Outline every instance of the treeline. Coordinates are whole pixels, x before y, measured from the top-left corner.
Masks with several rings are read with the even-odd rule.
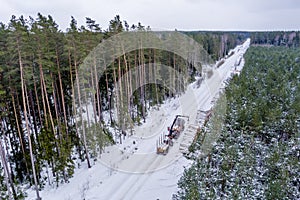
[[[274,31],[270,32],[251,32],[251,40],[253,44],[258,45],[265,45],[263,46],[269,45],[276,46],[295,47],[299,47],[300,43],[300,32],[298,31]]]
[[[0,153],[1,157],[0,168],[0,199],[7,199],[12,198],[19,199],[25,197],[20,185],[35,186],[38,198],[39,191],[45,184],[58,185],[63,182],[67,182],[74,172],[74,168],[83,161],[87,161],[88,168],[92,166],[92,162],[108,143],[114,143],[113,136],[120,133],[120,127],[117,127],[114,111],[114,99],[113,94],[118,80],[132,68],[149,63],[161,63],[171,67],[178,71],[186,67],[191,77],[195,76],[195,68],[177,55],[156,49],[142,49],[127,53],[116,59],[106,70],[102,77],[98,77],[97,82],[91,83],[98,86],[91,103],[93,112],[89,116],[99,123],[91,125],[85,120],[78,120],[78,111],[74,103],[75,86],[76,75],[85,57],[102,41],[120,32],[137,30],[144,31],[149,31],[151,27],[146,27],[139,23],[131,26],[117,16],[109,22],[108,30],[104,30],[92,18],[86,18],[86,25],[79,26],[73,16],[66,32],[62,32],[58,25],[52,17],[38,14],[36,18],[30,17],[28,18],[13,16],[8,24],[0,23],[0,142]],[[144,121],[149,107],[161,103],[166,98],[175,96],[177,92],[171,91],[162,85],[148,84],[135,91],[130,101],[130,115],[133,121],[137,123]],[[222,33],[210,37],[215,38],[214,48],[204,44],[210,40],[209,34],[205,32],[205,36],[198,36],[199,40],[211,54],[220,56],[237,44],[233,42],[228,45],[223,44]],[[141,82],[149,73],[143,70],[140,77]],[[178,82],[177,93],[183,91]],[[79,128],[80,124],[87,128],[83,131]],[[218,46],[223,48],[224,52],[220,53]],[[125,86],[131,89],[128,80]],[[108,113],[109,119],[103,118]],[[111,127],[116,127],[113,134]],[[97,137],[92,133],[97,130]],[[88,112],[89,107],[83,111]]]
[[[208,31],[195,31],[191,32],[182,32],[185,33],[201,44],[203,45],[203,46],[212,57],[214,60],[218,60],[221,58],[225,57],[229,52],[228,53],[229,50],[234,48],[237,44],[240,44],[248,38],[250,37],[250,32],[236,32]]]
[[[300,193],[300,145],[299,141],[300,131],[300,48],[274,47],[250,47],[245,56],[245,65],[240,76],[234,76],[232,80],[227,87],[225,93],[227,100],[227,112],[224,118],[225,123],[219,138],[209,154],[204,157],[194,153],[202,148],[203,137],[210,135],[211,129],[214,125],[210,122],[199,134],[198,140],[191,149],[190,157],[195,159],[193,166],[185,171],[178,184],[180,189],[173,199],[300,199]]]
[[[218,31],[194,31],[192,32],[184,32],[203,45],[203,46],[213,58],[213,59],[217,60],[223,57],[228,54],[228,50],[234,48],[236,44],[238,44],[245,40],[250,37],[252,45],[261,46],[282,46],[291,48],[300,46],[300,32],[298,31],[253,31],[249,32],[243,31],[230,31],[226,32]]]

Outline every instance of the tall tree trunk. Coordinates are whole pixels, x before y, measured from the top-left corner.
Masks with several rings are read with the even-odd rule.
[[[116,96],[115,100],[114,105],[116,105],[116,108],[115,108],[118,120],[120,123],[120,121],[119,117],[120,119],[119,110],[120,108],[119,103],[120,99],[119,101],[119,92],[115,89],[117,89],[117,85],[116,70],[114,66],[113,67],[113,72],[114,86],[115,86],[114,88]],[[120,144],[122,144],[121,134],[120,136],[119,134]],[[119,124],[118,124],[119,126],[121,125]]]
[[[99,98],[99,96],[97,94],[97,86],[95,84],[96,81],[96,84],[98,84],[100,83],[97,83],[96,78],[97,80],[97,75],[96,71],[94,76],[94,69],[92,68],[90,68],[91,71],[90,72],[91,82],[92,88],[96,90],[96,94],[93,93],[92,96],[93,113],[94,115],[94,123],[97,123],[97,106],[98,98],[96,103],[96,97]],[[95,63],[93,64],[95,65]],[[95,67],[97,66],[93,66]],[[95,76],[95,80],[94,79]]]
[[[102,119],[103,121],[102,110],[101,99],[102,99],[100,91],[99,86],[98,74],[95,60],[94,59],[95,64],[94,62],[94,74],[95,80],[96,86],[95,84],[97,99],[97,105],[98,111],[97,111],[99,115],[99,122],[100,126],[102,124],[101,121]],[[93,75],[92,78],[93,80]]]
[[[104,128],[102,126],[102,119],[103,121],[102,112],[101,99],[102,99],[100,91],[99,86],[98,74],[96,64],[96,60],[94,60],[94,77],[92,75],[92,80],[95,77],[96,89],[97,101],[97,105],[99,116],[99,122],[98,122],[100,126],[100,128]],[[102,154],[102,150],[103,148],[102,143],[103,145],[102,131],[98,134],[100,134],[100,154]],[[97,121],[94,122],[97,123]]]
[[[129,102],[128,102],[129,104],[128,106],[129,108],[130,115],[133,121],[134,118],[134,114],[133,103],[133,99],[131,95],[133,95],[132,84],[132,75],[130,62],[128,62],[129,78],[129,94],[130,94],[128,98],[129,98]]]
[[[2,140],[0,138],[0,154],[3,167],[4,171],[6,185],[8,193],[8,195],[9,199],[13,199],[11,197],[11,193],[10,188],[12,189],[13,197],[16,200],[17,200],[17,196],[15,190],[12,180],[11,175],[10,175],[7,163],[8,163],[6,159],[5,151],[2,144]],[[2,130],[0,131],[4,132],[3,128],[1,128]],[[2,122],[2,119],[1,120]]]
[[[31,109],[32,107],[32,115],[34,127],[34,133],[38,133],[37,122],[35,108],[33,99],[32,94],[32,89],[31,91],[30,89],[29,94],[30,104],[29,102]]]
[[[129,78],[129,69],[127,60],[126,53],[123,46],[122,45],[123,56],[125,67],[125,83],[124,90],[126,91],[125,96],[127,97],[126,104],[127,102],[127,107],[125,115],[127,116],[127,113],[130,113],[130,93],[131,95],[130,91]]]
[[[36,82],[34,77],[33,75],[34,88],[35,96],[38,109],[39,118],[41,126],[43,126],[43,122],[41,114],[41,110],[40,105],[39,98],[37,90]]]
[[[88,166],[88,168],[91,168],[90,159],[89,160],[89,155],[87,147],[86,136],[86,131],[83,119],[83,111],[81,99],[81,95],[79,81],[78,71],[77,66],[77,62],[75,58],[74,61],[75,71],[76,77],[77,89],[78,95],[79,107],[79,111],[80,119],[82,123],[83,139],[84,147],[86,155],[87,162]]]
[[[118,86],[119,90],[115,92],[119,93],[118,94],[119,98],[119,118],[118,120],[120,124],[119,124],[121,127],[120,126],[122,133],[125,129],[124,111],[123,98],[122,92],[123,90],[122,79],[121,64],[121,60],[122,59],[118,58],[118,84],[119,82]]]
[[[63,132],[62,130],[61,123],[59,118],[59,114],[57,102],[58,102],[56,95],[55,89],[55,85],[53,79],[52,73],[50,74],[52,81],[52,91],[53,101],[55,113],[57,124],[59,132],[58,137],[59,135],[60,141],[62,140],[62,136],[61,136]]]
[[[140,84],[139,82],[140,88],[140,98],[141,98],[140,102],[142,107],[142,115],[144,123],[146,122],[145,115],[145,95],[144,78],[145,80],[144,73],[145,64],[144,61],[144,53],[142,47],[142,42],[139,51],[139,72],[140,72],[139,76]]]
[[[106,85],[107,95],[108,103],[109,109],[108,107],[109,111],[111,125],[113,124],[112,111],[111,100],[111,96],[108,83],[108,76],[106,70],[105,73]]]
[[[30,152],[30,156],[31,160],[33,174],[35,187],[37,198],[39,200],[41,199],[39,193],[38,183],[36,173],[34,160],[32,147],[31,136],[29,126],[27,113],[25,91],[24,92],[25,87],[24,80],[23,75],[24,77],[23,68],[23,64],[22,62],[20,49],[18,48],[19,65],[20,67],[21,82],[22,96],[23,101],[24,115],[26,127],[28,139],[29,148]]]
[[[80,138],[78,131],[79,130],[78,128],[78,124],[76,122],[76,118],[77,114],[75,100],[75,91],[73,77],[73,71],[72,62],[71,53],[69,49],[68,51],[68,56],[70,72],[71,88],[72,96],[71,94],[72,98],[72,109],[73,123],[75,123],[75,127],[76,133],[77,138]],[[78,151],[80,159],[82,159],[82,154],[80,150]],[[80,144],[78,144],[78,149],[80,149]]]
[[[135,52],[135,61],[134,63],[136,70],[137,68],[136,73],[135,80],[135,84],[137,88],[136,89],[138,94],[138,88],[140,80],[139,81],[140,77],[140,68],[138,58],[139,60],[138,56],[139,58],[139,52]],[[136,117],[140,117],[139,114],[139,103],[140,103],[137,99],[136,112]],[[139,91],[140,93],[141,96],[141,90]]]
[[[50,105],[48,95],[46,86],[45,82],[44,75],[42,67],[42,64],[40,64],[40,71],[41,81],[42,93],[44,93],[45,100],[46,100],[47,108],[45,107],[44,109],[46,109],[45,112],[46,114],[47,110],[48,107],[48,110],[50,121],[52,128],[53,133],[56,138],[56,131],[54,123],[52,114]],[[47,122],[47,117],[46,120]]]
[[[111,126],[113,123],[112,115],[111,111],[112,113],[111,108],[111,100],[110,96],[111,97],[108,85],[108,80],[107,73],[105,70],[105,76],[106,90],[108,105],[109,114],[110,122]]]
[[[60,88],[60,92],[62,104],[64,119],[66,131],[67,136],[68,138],[68,124],[66,112],[66,109],[64,97],[64,93],[62,81],[60,67],[59,57],[57,49],[56,50],[56,59],[58,71],[59,84]]]
[[[28,119],[29,124],[33,124],[32,120],[31,119],[31,115],[32,117],[31,112],[29,100],[29,97],[27,89],[27,85],[25,83],[24,86],[26,88],[24,88],[26,100],[27,104],[26,103],[27,107],[27,115],[29,116]],[[31,127],[30,125],[31,131],[33,134],[33,138],[36,138],[36,133],[32,125]],[[35,142],[34,140],[33,142]]]
[[[153,69],[154,73],[153,72],[154,77],[155,89],[156,99],[156,103],[159,104],[160,102],[159,103],[158,91],[158,87],[156,77],[157,69],[156,62],[155,49],[153,49],[153,63],[154,61],[153,65]]]
[[[21,146],[21,148],[24,158],[25,165],[27,174],[29,175],[29,171],[27,161],[25,157],[26,153],[25,155],[25,151],[23,141],[23,136],[22,138],[20,127],[18,118],[16,108],[14,95],[13,93],[11,94],[13,107],[15,119],[16,120],[16,124],[19,138]]]
[[[42,75],[43,73],[41,64],[39,64],[40,78],[40,86],[42,98],[43,109],[44,113],[45,124],[47,129],[50,127],[48,127],[47,112],[45,100],[44,89],[43,84],[43,80]]]
[[[150,102],[152,102],[153,105],[153,103],[154,95],[152,89],[153,91],[153,87],[154,87],[152,82],[153,78],[153,72],[152,68],[153,62],[151,57],[152,55],[151,56],[151,52],[149,49],[149,55],[148,66],[147,70],[149,70],[145,73],[149,74],[148,79],[150,80],[147,82],[152,84],[148,86],[149,98],[148,96],[149,105],[148,109],[150,109],[152,105],[151,104]]]

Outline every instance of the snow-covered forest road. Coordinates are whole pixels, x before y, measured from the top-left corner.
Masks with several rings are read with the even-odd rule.
[[[159,109],[152,109],[149,113],[146,123],[140,126],[134,128],[134,132],[133,136],[129,136],[123,140],[122,144],[106,147],[105,151],[92,168],[88,169],[85,163],[76,171],[74,177],[70,179],[70,183],[61,185],[59,188],[51,188],[48,185],[41,193],[42,199],[65,199],[112,200],[171,199],[172,195],[177,189],[177,183],[184,170],[184,166],[188,166],[190,162],[182,156],[181,145],[191,141],[184,141],[191,137],[185,137],[186,134],[194,132],[194,129],[200,126],[197,116],[197,111],[210,109],[213,105],[212,101],[217,97],[220,91],[224,86],[224,81],[228,79],[235,69],[235,65],[237,61],[246,51],[250,44],[249,38],[244,44],[236,47],[233,55],[226,59],[224,63],[219,67],[214,69],[214,73],[210,78],[206,78],[198,88],[195,83],[189,85],[185,93],[181,96],[175,99],[169,100],[159,107]],[[171,125],[176,114],[188,115],[190,117],[189,121],[185,120],[185,130],[174,143],[167,155],[156,155],[156,142],[159,136],[163,133],[167,133],[167,127]],[[34,192],[30,190],[28,198],[34,199]],[[241,71],[243,64],[243,60],[236,69]]]

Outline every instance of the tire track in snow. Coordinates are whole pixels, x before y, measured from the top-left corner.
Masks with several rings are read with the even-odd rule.
[[[115,200],[123,200],[128,199],[128,194],[134,187],[135,189],[136,184],[142,180],[143,179],[147,179],[147,175],[149,179],[149,176],[153,173],[145,173],[147,174],[140,175],[134,174],[130,175],[130,174],[123,179],[122,184],[118,189],[118,190],[111,193],[113,195],[108,198],[108,199]],[[140,165],[139,169],[140,168],[142,168],[146,170],[150,168],[151,166],[155,166],[162,162],[163,158],[162,156],[157,156],[153,161],[152,159],[152,164],[150,165],[149,166],[147,161],[146,164]],[[139,186],[139,187],[134,190],[137,191],[142,185]],[[134,183],[133,185],[130,183]]]
[[[145,174],[140,178],[137,177],[137,181],[135,181],[134,185],[127,190],[125,194],[126,195],[123,195],[121,199],[127,200],[125,199],[131,200],[136,199],[138,198],[134,198],[137,194],[137,192],[141,190],[141,189],[147,182],[151,177],[154,172],[153,173]],[[170,161],[169,165],[165,166],[167,167],[174,162],[180,158],[180,156],[182,156],[179,150],[180,144],[179,140],[178,142],[177,140],[169,151],[167,155],[163,156],[164,155],[158,155],[159,161],[158,163],[155,163],[158,168],[158,164],[167,159],[171,160]],[[176,159],[175,159],[171,157],[176,157]],[[176,182],[175,184],[177,184]],[[181,138],[182,140],[182,137]],[[136,186],[138,187],[135,187]]]

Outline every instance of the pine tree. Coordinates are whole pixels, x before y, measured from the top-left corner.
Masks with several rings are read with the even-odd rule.
[[[38,182],[35,165],[32,144],[33,143],[31,139],[31,131],[29,127],[28,110],[27,108],[28,104],[25,93],[26,93],[25,88],[26,83],[25,76],[25,72],[24,67],[27,65],[26,60],[26,56],[25,54],[27,50],[26,50],[28,43],[28,28],[26,24],[25,20],[22,16],[18,19],[17,20],[15,16],[13,16],[10,22],[9,27],[13,32],[10,36],[10,45],[13,47],[10,49],[15,49],[17,57],[17,61],[19,66],[21,79],[21,85],[22,95],[24,119],[25,119],[26,131],[28,142],[30,154],[31,164],[34,181],[35,188],[37,197],[37,199],[40,199],[39,192]]]
[[[80,35],[78,31],[76,19],[72,18],[70,26],[70,28],[68,31],[68,35],[69,57],[70,61],[69,59],[71,69],[71,73],[73,73],[72,71],[74,68],[76,80],[75,82],[76,88],[72,88],[73,92],[73,97],[75,98],[74,94],[78,95],[77,100],[78,100],[79,112],[78,110],[79,118],[81,123],[81,127],[83,144],[85,155],[87,162],[88,168],[91,168],[89,154],[87,146],[86,135],[86,128],[84,124],[83,117],[83,109],[82,96],[81,91],[79,82],[78,69],[81,62],[84,57],[84,53],[82,56],[83,51],[79,41],[80,39]],[[80,128],[76,124],[76,128]],[[75,106],[73,109],[77,109]],[[73,85],[72,83],[72,87],[74,87]],[[73,99],[74,101],[75,103],[75,99]]]

